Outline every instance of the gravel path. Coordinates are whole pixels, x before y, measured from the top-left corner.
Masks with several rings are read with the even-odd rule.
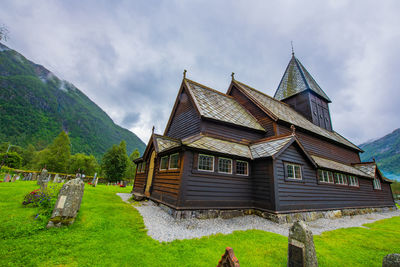
[[[178,239],[187,239],[198,238],[219,233],[228,234],[238,230],[243,230],[256,229],[276,233],[281,235],[288,236],[288,230],[291,224],[278,224],[258,216],[252,215],[227,219],[190,219],[176,220],[166,212],[150,201],[140,202],[140,205],[134,206],[142,216],[146,227],[148,230],[148,235],[161,242],[163,241],[168,242]],[[357,215],[352,217],[348,216],[336,219],[320,219],[307,223],[313,233],[318,235],[325,231],[329,231],[341,228],[360,227],[364,224],[395,216],[400,216],[400,210],[391,212]],[[126,203],[132,194],[125,193],[117,193]]]

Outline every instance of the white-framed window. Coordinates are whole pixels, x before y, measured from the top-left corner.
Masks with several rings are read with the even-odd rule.
[[[170,155],[169,165],[169,169],[178,169],[179,157],[179,153],[175,153],[175,154]]]
[[[335,183],[338,184],[343,185],[347,185],[347,179],[346,175],[345,175],[341,173],[335,173]]]
[[[248,176],[249,174],[249,169],[248,165],[249,166],[247,161],[236,160],[236,174],[241,175]]]
[[[318,170],[318,177],[320,182],[327,183],[334,183],[333,174],[332,172],[323,170]]]
[[[213,172],[214,170],[214,156],[202,154],[199,154],[198,157],[198,170],[205,171]]]
[[[359,182],[357,177],[353,176],[348,176],[349,186],[357,186],[355,187],[359,186]]]
[[[160,163],[160,170],[167,170],[168,168],[168,156],[165,156],[161,158]]]
[[[379,179],[375,177],[373,181],[373,188],[377,190],[381,190],[381,184]]]
[[[297,164],[289,163],[285,163],[286,174],[286,178],[288,179],[292,179],[301,180],[302,178],[301,170],[301,166]]]
[[[232,174],[232,159],[219,157],[218,160],[218,171],[219,173],[223,173]]]

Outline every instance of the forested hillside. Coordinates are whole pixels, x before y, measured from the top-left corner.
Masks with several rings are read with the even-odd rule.
[[[73,153],[81,152],[95,155],[98,159],[109,148],[114,144],[118,144],[122,140],[126,141],[128,153],[131,153],[136,147],[142,153],[146,145],[133,133],[115,124],[107,114],[76,87],[70,83],[59,79],[44,67],[27,60],[24,56],[0,43],[0,142],[8,142],[25,147],[29,144],[33,144],[38,149],[44,148],[63,130],[67,132],[71,141]]]
[[[388,178],[393,179],[400,180],[400,129],[396,129],[391,133],[379,139],[359,145],[365,152],[361,154],[361,159],[364,161],[370,161],[374,158],[380,168]]]

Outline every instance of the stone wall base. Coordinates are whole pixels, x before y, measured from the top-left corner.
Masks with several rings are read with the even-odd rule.
[[[253,209],[235,210],[176,210],[160,203],[154,203],[157,205],[169,214],[176,219],[188,219],[192,218],[203,219],[219,218],[226,219],[248,215],[256,215],[280,224],[288,223],[292,223],[298,220],[307,221],[313,221],[322,218],[327,218],[331,219],[340,218],[344,216],[350,216],[366,214],[378,212],[388,212],[397,210],[396,206],[373,208],[361,208],[343,209],[324,211],[317,211],[301,212],[281,214],[276,214],[269,212],[261,211]]]

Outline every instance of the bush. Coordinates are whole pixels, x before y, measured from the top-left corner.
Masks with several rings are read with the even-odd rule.
[[[53,184],[43,191],[39,189],[34,190],[26,195],[25,195],[24,199],[22,203],[25,206],[35,207],[39,207],[38,213],[34,219],[46,220],[47,221],[51,215],[53,209],[57,200],[59,192],[61,188],[61,184]]]

